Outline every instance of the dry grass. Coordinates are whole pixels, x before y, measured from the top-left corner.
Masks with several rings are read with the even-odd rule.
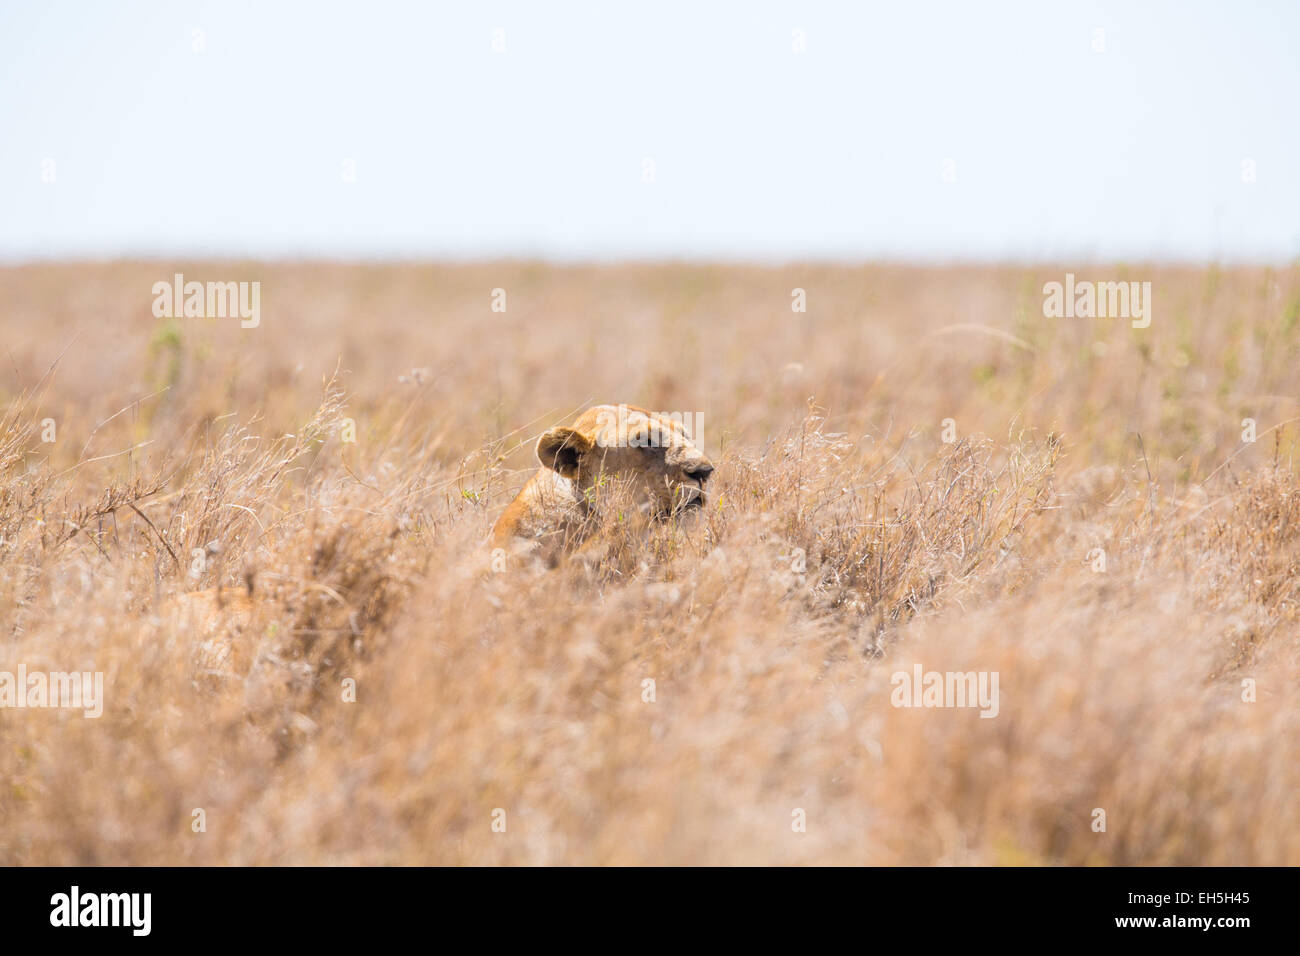
[[[1299,863],[1300,487],[1295,460],[1300,270],[1107,267],[1092,277],[1153,282],[1154,324],[1042,318],[1040,286],[1065,268],[382,266],[120,263],[0,269],[0,670],[102,670],[105,713],[0,709],[0,864],[279,863]],[[717,465],[715,502],[695,525],[643,527],[609,518],[607,555],[545,574],[488,572],[482,539],[532,466],[528,439],[594,400],[704,413],[703,445]],[[150,286],[177,270],[195,279],[262,281],[263,322],[152,318]],[[999,673],[1000,713],[891,707],[891,674],[924,669]],[[219,584],[232,589],[213,624],[170,596]],[[807,289],[809,312],[790,312],[792,288]],[[508,312],[489,311],[493,288],[508,290]],[[1240,441],[1245,417],[1256,419],[1259,442]],[[233,599],[254,578],[252,609]],[[959,440],[940,440],[949,417]]]

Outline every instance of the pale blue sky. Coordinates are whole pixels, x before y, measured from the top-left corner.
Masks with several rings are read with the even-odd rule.
[[[769,260],[877,257],[939,259],[1088,258],[1290,259],[1300,255],[1300,2],[806,2],[486,3],[94,2],[3,0],[0,17],[0,257],[6,260],[143,255],[394,257],[688,258]],[[792,51],[794,30],[806,34],[806,53]],[[654,159],[655,181],[642,182],[644,159]],[[1255,182],[1242,182],[1244,160],[1254,161]],[[355,162],[355,182],[344,182],[343,161]],[[505,52],[492,50],[497,28],[504,30]],[[1097,29],[1104,30],[1105,53],[1092,50]]]

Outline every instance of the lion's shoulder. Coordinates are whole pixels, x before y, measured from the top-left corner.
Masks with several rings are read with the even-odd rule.
[[[571,482],[550,469],[543,467],[538,469],[494,524],[491,539],[494,548],[517,538],[532,538],[555,533],[566,523],[581,520],[584,514],[584,499]]]

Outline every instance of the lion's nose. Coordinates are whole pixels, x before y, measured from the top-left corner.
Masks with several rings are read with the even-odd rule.
[[[687,468],[685,472],[688,477],[698,482],[702,487],[714,470],[713,466],[706,463],[702,463]]]

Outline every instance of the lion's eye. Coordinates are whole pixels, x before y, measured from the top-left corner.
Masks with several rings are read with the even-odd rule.
[[[706,482],[714,470],[711,465],[703,464],[685,470],[686,475],[690,478],[697,481],[702,485]]]

